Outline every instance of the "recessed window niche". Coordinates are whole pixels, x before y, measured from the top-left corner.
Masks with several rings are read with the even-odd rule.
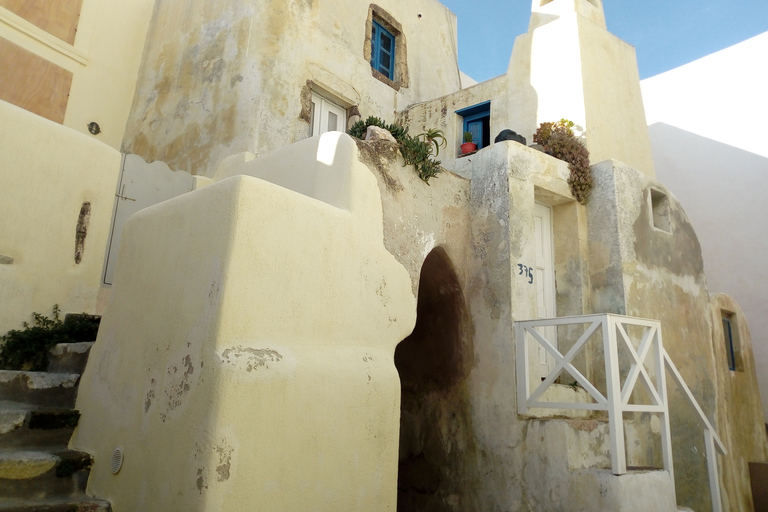
[[[650,191],[650,197],[652,217],[652,223],[654,227],[660,230],[671,233],[670,213],[669,202],[667,195],[660,191],[652,188]]]

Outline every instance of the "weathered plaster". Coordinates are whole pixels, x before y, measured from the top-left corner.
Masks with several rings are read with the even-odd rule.
[[[149,161],[161,159],[173,169],[187,169],[196,174],[211,176],[218,162],[230,154],[246,151],[256,154],[267,153],[307,137],[309,132],[305,86],[310,79],[318,91],[340,100],[341,105],[366,117],[374,115],[391,120],[396,110],[412,103],[444,95],[460,88],[456,59],[455,16],[435,0],[419,0],[408,4],[392,0],[381,1],[376,4],[401,26],[401,37],[423,50],[404,54],[398,65],[397,90],[373,76],[364,48],[369,4],[356,2],[341,9],[319,9],[317,2],[282,0],[266,3],[244,3],[239,0],[212,3],[196,0],[159,3],[153,17],[131,116],[123,144],[124,151],[138,154]],[[425,76],[428,72],[432,80],[409,81],[408,76]],[[169,41],[168,30],[180,35]]]
[[[664,346],[704,411],[711,417],[716,411],[716,386],[711,377],[716,371],[711,339],[711,325],[709,300],[698,241],[682,208],[674,196],[657,183],[634,169],[618,162],[608,161],[593,167],[595,186],[587,210],[589,224],[591,279],[595,309],[601,312],[620,312],[633,316],[658,319],[662,324]],[[693,408],[679,391],[672,387],[670,394],[671,423],[678,503],[696,510],[710,510],[708,485],[703,434]],[[652,227],[648,191],[650,187],[666,192],[670,211],[670,233]]]
[[[755,375],[755,363],[750,332],[744,315],[738,303],[730,295],[716,294],[711,298],[712,338],[716,367],[715,375],[718,389],[716,419],[720,435],[729,452],[728,457],[720,457],[719,461],[722,465],[721,481],[724,488],[724,506],[726,510],[748,512],[754,509],[749,473],[749,462],[768,462],[768,439],[765,434],[757,381]],[[723,332],[722,316],[723,312],[734,314],[732,326],[735,331],[736,341],[740,349],[741,369],[734,371],[729,369]]]

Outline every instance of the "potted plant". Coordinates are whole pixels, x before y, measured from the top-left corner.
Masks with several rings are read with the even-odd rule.
[[[463,137],[464,143],[460,147],[463,155],[477,150],[477,145],[473,143],[473,136],[471,132],[467,131],[468,132],[464,132]]]

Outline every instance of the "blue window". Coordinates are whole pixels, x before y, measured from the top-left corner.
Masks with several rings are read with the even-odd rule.
[[[739,358],[740,354],[737,338],[736,340],[735,326],[733,324],[733,315],[723,312],[722,317],[723,330],[727,356],[729,369],[732,371],[741,371]]]
[[[380,24],[374,20],[372,23],[372,33],[371,64],[372,68],[378,71],[391,80],[394,80],[395,54],[395,36]]]
[[[463,119],[463,132],[471,132],[473,136],[473,141],[479,150],[490,145],[490,100],[482,103],[463,109],[456,111]]]

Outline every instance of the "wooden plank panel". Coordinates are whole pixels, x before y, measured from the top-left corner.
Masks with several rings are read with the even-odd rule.
[[[47,32],[72,45],[74,42],[82,4],[82,0],[0,0],[0,5]]]
[[[0,37],[0,99],[18,106],[46,118],[59,123],[63,123],[67,105],[72,78],[71,72],[52,63],[35,54],[20,47]]]

